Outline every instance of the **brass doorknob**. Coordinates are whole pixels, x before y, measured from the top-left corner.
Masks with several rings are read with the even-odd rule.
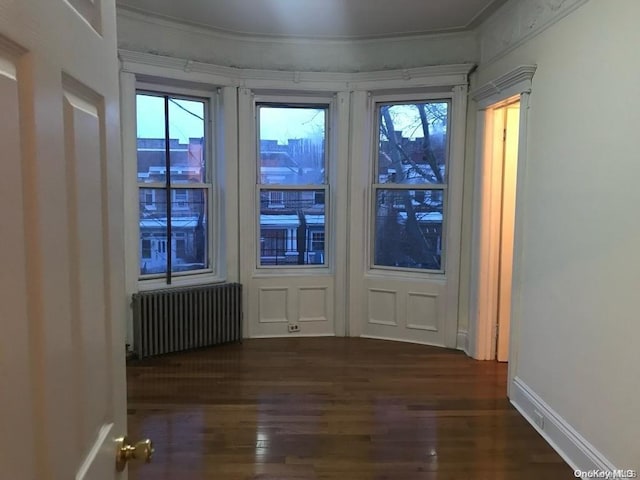
[[[130,444],[127,437],[124,437],[117,440],[116,465],[117,472],[123,471],[128,461],[133,459],[146,461],[144,463],[150,463],[154,452],[153,446],[151,440],[147,439],[136,443],[134,445]]]

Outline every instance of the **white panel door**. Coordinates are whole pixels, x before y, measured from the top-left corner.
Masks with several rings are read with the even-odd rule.
[[[118,73],[114,0],[0,0],[0,142],[3,151],[0,181],[0,315],[2,326],[0,337],[0,459],[3,479],[70,479],[105,480],[123,477],[116,472],[116,438],[125,435],[126,401],[124,366],[124,323],[126,304],[123,287],[122,182],[118,108]]]

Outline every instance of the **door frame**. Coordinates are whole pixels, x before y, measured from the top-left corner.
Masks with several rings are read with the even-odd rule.
[[[536,65],[520,66],[472,91],[471,97],[477,104],[475,170],[473,202],[474,203],[471,256],[469,344],[469,354],[477,360],[493,360],[496,356],[495,333],[495,315],[498,299],[497,293],[499,276],[498,257],[501,249],[497,240],[501,228],[500,216],[494,215],[495,209],[499,205],[502,192],[502,181],[496,181],[494,173],[502,166],[493,156],[493,109],[503,105],[509,100],[520,101],[519,139],[518,150],[514,239],[509,366],[509,386],[516,370],[518,347],[518,309],[521,279],[522,225],[522,203],[517,200],[523,196],[524,177],[526,173],[527,132],[529,102],[533,76],[536,70]]]

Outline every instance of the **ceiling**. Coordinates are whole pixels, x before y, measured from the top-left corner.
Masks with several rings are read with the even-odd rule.
[[[135,11],[188,24],[206,27],[220,32],[271,37],[289,37],[335,39],[360,39],[461,31],[473,28],[507,0],[179,0],[117,0],[118,6],[122,9]]]

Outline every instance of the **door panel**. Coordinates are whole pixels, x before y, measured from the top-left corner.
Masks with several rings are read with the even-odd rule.
[[[254,313],[256,317],[251,327],[251,335],[255,337],[264,336],[283,336],[291,334],[312,335],[330,335],[334,333],[334,296],[333,279],[328,276],[313,276],[303,277],[299,276],[292,278],[255,278],[251,279],[252,290],[249,294],[249,311]],[[289,332],[289,324],[298,326],[300,330]]]
[[[443,293],[445,282],[409,282],[404,279],[395,279],[391,276],[376,278],[369,277],[365,280],[366,290],[366,323],[364,327],[365,336],[393,339],[440,345],[444,345],[443,313],[444,303]]]
[[[70,478],[104,480],[118,478],[115,468],[116,437],[125,435],[126,396],[124,380],[124,323],[126,304],[123,286],[122,201],[122,169],[119,138],[117,61],[115,29],[115,6],[113,0],[60,2],[25,0],[18,2],[0,0],[0,102],[3,120],[0,136],[6,154],[0,188],[0,217],[3,246],[0,255],[0,306],[4,330],[0,342],[0,374],[9,394],[0,396],[0,432],[15,432],[0,439],[0,463],[7,478]]]
[[[20,138],[19,104],[16,59],[7,47],[3,49],[0,38],[0,111],[2,115],[2,127],[0,131],[0,142],[3,146],[3,173],[0,177],[0,206],[11,205],[9,209],[1,207],[3,215],[0,220],[3,248],[0,248],[0,315],[3,331],[0,337],[0,383],[3,387],[0,397],[0,432],[12,432],[10,443],[0,442],[0,463],[7,478],[35,478],[35,470],[30,458],[35,445],[34,431],[23,426],[31,424],[31,414],[33,410],[33,400],[30,375],[30,349],[29,326],[27,322],[15,320],[28,318],[27,276],[24,262],[26,255],[26,247],[24,243],[24,201],[22,195],[22,171],[21,164],[22,152]],[[4,388],[8,384],[13,388]]]

